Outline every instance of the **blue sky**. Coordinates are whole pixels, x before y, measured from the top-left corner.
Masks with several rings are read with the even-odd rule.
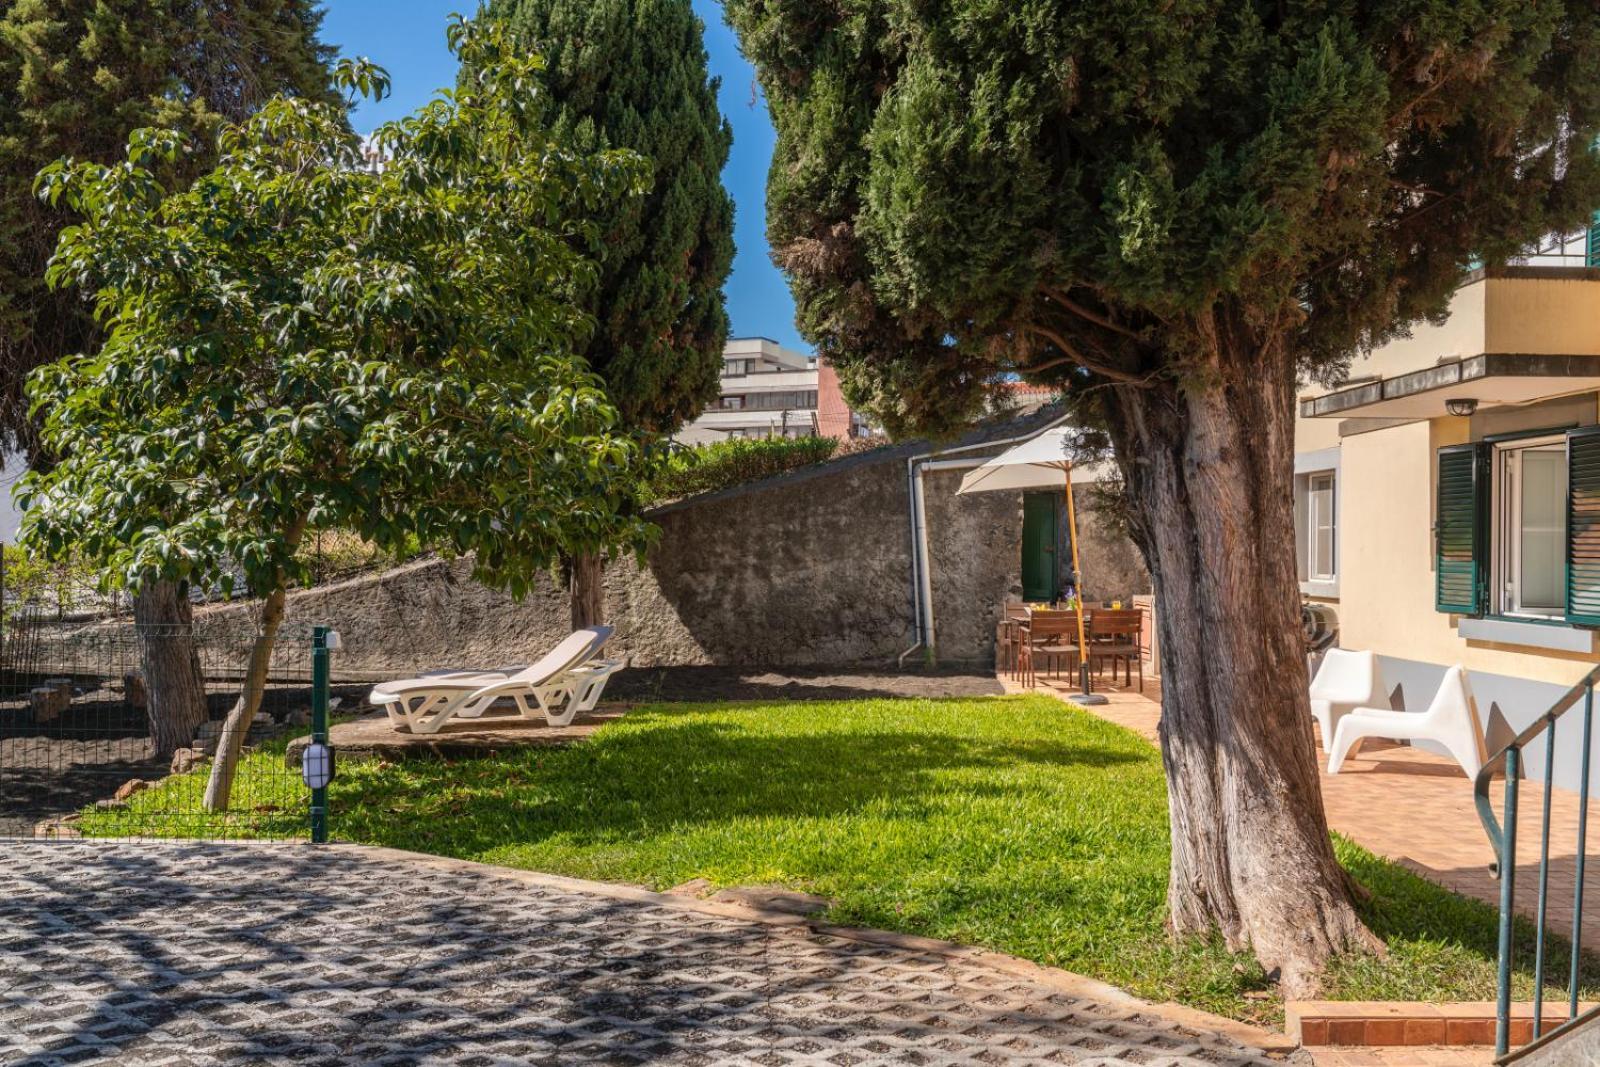
[[[734,130],[734,142],[723,180],[735,202],[737,257],[725,292],[734,336],[762,335],[809,352],[794,326],[794,305],[783,277],[771,263],[764,228],[765,180],[776,138],[765,105],[756,87],[753,70],[739,54],[734,33],[725,25],[717,0],[694,0],[694,7],[705,23],[711,72],[722,79],[719,101]],[[393,96],[377,104],[365,104],[356,112],[355,123],[362,132],[411,111],[428,100],[435,90],[454,82],[455,65],[445,45],[444,28],[448,14],[476,6],[463,0],[325,0],[324,40],[347,56],[365,55],[388,69],[393,80]]]

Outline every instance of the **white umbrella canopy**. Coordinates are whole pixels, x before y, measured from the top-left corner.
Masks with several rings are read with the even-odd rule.
[[[1110,463],[1089,464],[1081,469],[1070,461],[1068,427],[1056,427],[1045,431],[993,458],[965,475],[958,493],[1045,488],[1059,488],[1064,491],[1068,521],[1074,582],[1081,583],[1077,528],[1072,485],[1099,482],[1108,475]],[[1082,598],[1077,595],[1075,601],[1080,670],[1083,691],[1070,697],[1080,703],[1103,704],[1107,698],[1092,692],[1088,668],[1087,643]]]
[[[996,456],[964,475],[958,494],[990,491],[1063,488],[1063,471],[1070,470],[1072,483],[1079,485],[1103,482],[1110,474],[1111,464],[1102,462],[1080,466],[1070,463],[1068,450],[1068,427],[1055,427]]]

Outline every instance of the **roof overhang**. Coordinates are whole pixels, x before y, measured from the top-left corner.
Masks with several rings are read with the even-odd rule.
[[[1319,396],[1300,400],[1300,416],[1307,418],[1382,418],[1425,419],[1447,415],[1446,402],[1453,399],[1474,399],[1482,406],[1516,405],[1589,390],[1600,390],[1600,355],[1558,355],[1490,353],[1476,355],[1416,371],[1348,386]]]

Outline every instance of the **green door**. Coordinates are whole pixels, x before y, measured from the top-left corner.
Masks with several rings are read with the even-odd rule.
[[[1058,594],[1057,583],[1058,508],[1060,497],[1055,493],[1025,493],[1024,500],[1021,572],[1024,599],[1029,602],[1048,602],[1054,600]]]

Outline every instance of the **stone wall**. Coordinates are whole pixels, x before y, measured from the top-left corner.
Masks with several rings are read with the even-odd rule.
[[[1083,572],[1086,598],[1090,601],[1131,600],[1132,596],[1152,593],[1152,583],[1140,553],[1131,540],[1107,518],[1092,501],[1092,494],[1087,494],[1078,509],[1080,564]]]
[[[831,463],[659,509],[652,516],[662,534],[642,567],[630,558],[606,567],[606,611],[618,629],[611,652],[626,652],[637,666],[700,665],[811,667],[890,665],[915,639],[910,575],[911,537],[907,504],[906,459],[927,446],[908,445],[854,455]],[[556,643],[569,629],[566,595],[555,580],[544,580],[522,603],[470,580],[470,561],[429,560],[377,575],[299,592],[290,597],[290,623],[328,622],[343,634],[340,672],[385,676],[420,668],[524,664]],[[961,471],[928,473],[927,510],[940,666],[992,664],[995,614],[1006,597],[1020,593],[1021,493],[955,494]],[[243,605],[208,609],[206,614],[231,614],[251,610]]]

